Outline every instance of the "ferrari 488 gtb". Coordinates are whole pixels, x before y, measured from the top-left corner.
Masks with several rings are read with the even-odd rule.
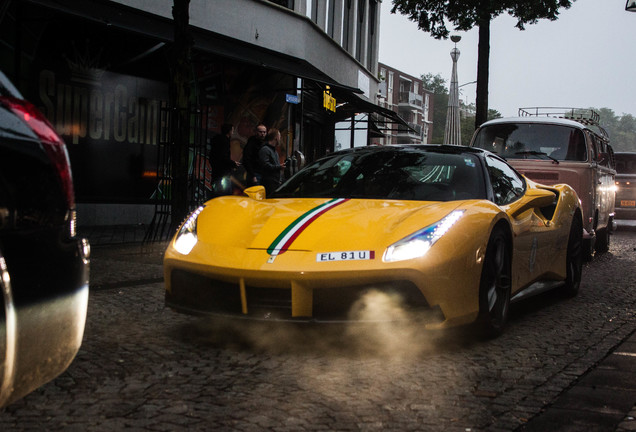
[[[334,153],[306,166],[268,197],[259,185],[245,190],[245,195],[213,198],[191,214],[171,241],[164,258],[166,304],[179,312],[230,315],[261,319],[321,321],[393,319],[407,310],[409,319],[419,316],[427,328],[438,328],[474,322],[491,334],[500,333],[507,319],[510,301],[544,289],[557,288],[570,295],[577,293],[581,277],[582,220],[577,194],[567,185],[542,186],[523,177],[498,156],[480,149],[455,146],[371,146]],[[362,314],[371,295],[385,295],[402,312],[396,316]]]

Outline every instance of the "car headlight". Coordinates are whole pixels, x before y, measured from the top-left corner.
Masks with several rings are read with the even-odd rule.
[[[418,258],[424,256],[434,243],[438,240],[460,219],[465,210],[455,210],[442,219],[435,223],[412,234],[388,247],[382,259],[386,262],[391,262]]]
[[[197,218],[205,206],[200,206],[184,221],[175,238],[174,247],[176,251],[184,255],[189,254],[196,244],[198,240],[197,235]]]

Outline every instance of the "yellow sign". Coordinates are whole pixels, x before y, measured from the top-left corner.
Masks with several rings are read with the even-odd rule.
[[[327,91],[326,89],[323,93],[323,107],[328,110],[335,112],[336,110],[336,99],[332,96],[331,95],[327,86]]]

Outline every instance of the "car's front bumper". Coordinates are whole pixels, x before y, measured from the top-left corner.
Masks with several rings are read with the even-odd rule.
[[[416,286],[407,280],[398,280],[369,283],[350,281],[350,285],[339,286],[341,282],[334,285],[327,282],[321,287],[290,282],[287,287],[267,287],[248,285],[242,280],[235,282],[228,282],[177,269],[171,276],[171,291],[166,291],[166,305],[178,311],[193,314],[208,314],[238,317],[259,320],[268,320],[301,322],[388,321],[407,319],[417,319],[428,324],[439,324],[445,319],[438,307],[431,307]]]
[[[302,252],[289,252],[276,258],[276,265],[251,263],[265,263],[268,259],[265,251],[245,251],[237,261],[243,264],[235,266],[224,266],[214,257],[180,255],[169,247],[164,260],[164,278],[166,286],[166,305],[180,312],[199,314],[231,315],[245,318],[305,321],[373,321],[413,319],[423,320],[431,328],[469,323],[477,318],[479,307],[478,295],[481,266],[473,253],[473,263],[462,253],[454,257],[431,254],[415,262],[384,263],[380,262],[337,263],[317,269]],[[226,250],[226,257],[233,253]]]

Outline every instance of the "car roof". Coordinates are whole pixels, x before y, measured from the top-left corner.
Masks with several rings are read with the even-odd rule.
[[[564,118],[546,117],[527,117],[510,117],[494,119],[486,122],[481,125],[481,127],[498,124],[517,123],[540,124],[550,124],[574,127],[575,128],[592,130],[586,125],[574,120]]]

